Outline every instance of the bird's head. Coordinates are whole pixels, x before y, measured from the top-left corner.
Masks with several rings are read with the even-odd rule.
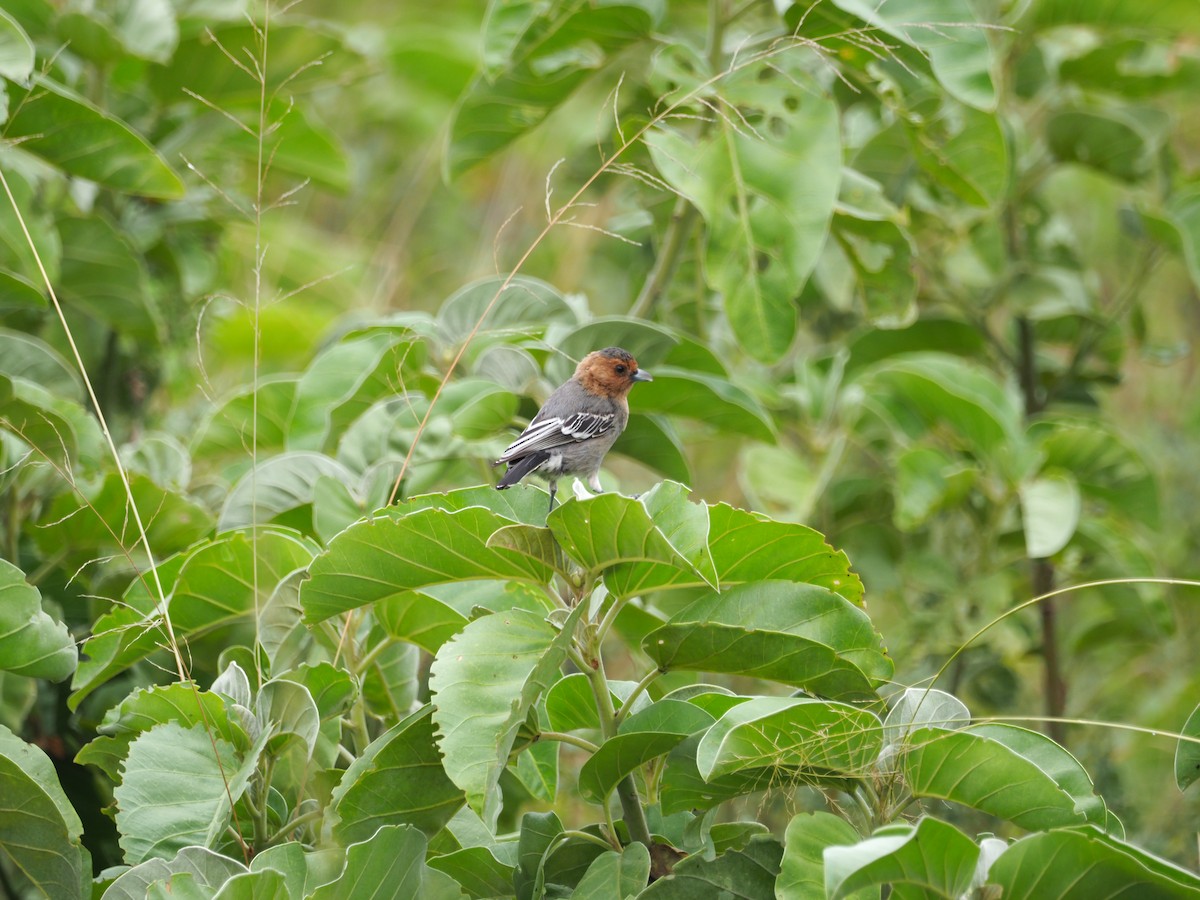
[[[588,354],[577,366],[575,377],[586,389],[594,393],[612,397],[624,397],[636,382],[653,380],[649,373],[639,369],[637,362],[628,351],[614,346]]]

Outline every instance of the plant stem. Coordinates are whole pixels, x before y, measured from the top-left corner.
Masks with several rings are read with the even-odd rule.
[[[682,252],[696,219],[697,209],[687,198],[678,195],[653,266],[629,314],[635,317],[644,317],[657,301],[671,280],[682,258]]]
[[[545,740],[556,741],[574,746],[594,754],[599,748],[597,745],[583,738],[567,733],[552,731],[540,731],[538,737],[539,740]]]
[[[1039,606],[1042,635],[1044,708],[1049,719],[1046,723],[1046,732],[1051,739],[1062,745],[1065,738],[1065,727],[1058,720],[1064,715],[1067,687],[1061,668],[1057,635],[1057,611],[1054,597],[1047,597]],[[1024,399],[1026,420],[1038,415],[1044,407],[1044,401],[1039,391],[1034,330],[1032,324],[1027,317],[1022,316],[1017,319],[1019,350],[1019,377]],[[1055,567],[1049,559],[1030,560],[1031,588],[1034,596],[1043,596],[1053,591],[1055,586]]]
[[[268,838],[267,845],[273,845],[297,829],[310,823],[311,822],[320,820],[324,814],[323,810],[318,809],[307,812],[293,819]]]
[[[584,655],[584,671],[592,688],[598,711],[602,737],[607,740],[616,735],[618,723],[600,652],[598,639],[594,636]],[[622,808],[622,817],[632,840],[642,843],[649,849],[652,844],[648,826],[632,775],[628,775],[617,785],[617,792]]]
[[[628,715],[632,708],[633,702],[639,695],[645,691],[647,687],[663,673],[660,669],[654,668],[643,677],[635,686],[623,703],[620,710],[616,712],[615,719],[618,726]]]

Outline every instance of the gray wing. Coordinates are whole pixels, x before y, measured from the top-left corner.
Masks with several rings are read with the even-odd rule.
[[[497,463],[504,462],[523,457],[535,452],[549,450],[581,442],[606,433],[613,427],[615,417],[613,413],[602,414],[579,412],[566,417],[554,416],[532,422],[520,436],[498,458]]]

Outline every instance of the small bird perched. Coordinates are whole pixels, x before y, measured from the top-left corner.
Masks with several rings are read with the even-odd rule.
[[[573,376],[553,392],[525,430],[492,465],[507,463],[508,468],[496,486],[500,490],[507,489],[534,471],[549,480],[550,510],[554,508],[558,478],[567,475],[586,476],[589,488],[601,492],[598,476],[603,458],[627,425],[629,414],[627,396],[634,383],[653,380],[650,374],[639,369],[633,356],[622,348],[611,347],[588,354],[578,365]]]

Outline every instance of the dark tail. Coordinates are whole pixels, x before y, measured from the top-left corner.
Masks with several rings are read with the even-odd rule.
[[[523,457],[508,464],[508,469],[496,485],[497,490],[503,490],[521,481],[524,477],[544,464],[549,458],[550,454],[545,451],[539,451]]]

